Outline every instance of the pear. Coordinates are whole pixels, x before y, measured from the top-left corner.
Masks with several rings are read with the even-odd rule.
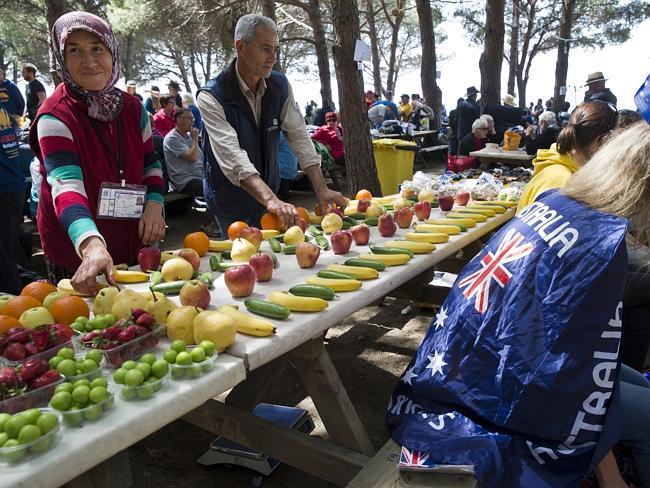
[[[137,308],[145,309],[148,302],[142,295],[128,288],[125,288],[120,291],[115,296],[111,309],[111,313],[117,317],[117,319],[125,319],[130,316],[132,309]]]
[[[304,234],[302,230],[299,226],[295,225],[287,230],[284,235],[283,242],[287,245],[296,245],[304,241]]]
[[[254,244],[245,239],[240,238],[236,238],[233,242],[231,252],[231,257],[234,262],[247,263],[251,257],[257,253],[257,250]]]
[[[158,292],[152,292],[149,295],[151,299],[149,300],[145,309],[148,312],[155,318],[156,322],[166,324],[168,320],[168,317],[173,310],[177,308],[176,304],[164,295]]]
[[[408,199],[401,197],[400,197],[393,200],[392,203],[394,210],[397,210],[401,208],[407,208],[411,207],[411,203]]]
[[[161,300],[166,297],[163,293],[159,292],[154,292],[153,290],[138,292],[141,295],[149,302],[154,301]]]
[[[167,336],[170,341],[178,340],[178,339],[182,340],[187,344],[194,344],[193,320],[199,313],[201,309],[191,306],[180,306],[171,311],[167,317],[166,330],[167,328]]]
[[[194,272],[194,269],[190,263],[184,259],[179,257],[176,257],[166,261],[162,266],[161,271],[163,277],[163,281],[167,282],[179,280],[187,280],[191,279]]]
[[[95,316],[101,314],[106,314],[111,313],[112,306],[115,298],[119,291],[117,287],[109,287],[103,289],[98,292],[95,298],[93,305],[93,313]]]
[[[222,352],[234,342],[236,335],[236,327],[233,319],[226,314],[216,311],[204,311],[195,316],[193,324],[194,334],[193,341],[198,345],[201,341],[206,340],[213,342],[217,351]]]

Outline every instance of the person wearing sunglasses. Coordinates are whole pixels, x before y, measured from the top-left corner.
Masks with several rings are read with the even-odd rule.
[[[339,123],[336,113],[332,112],[328,112],[325,118],[326,124],[317,129],[312,136],[312,139],[325,145],[328,147],[334,159],[336,164],[341,165],[345,168],[345,159],[343,139],[343,128]]]

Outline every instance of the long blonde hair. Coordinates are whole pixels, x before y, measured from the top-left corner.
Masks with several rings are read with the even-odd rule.
[[[561,191],[566,196],[581,202],[594,209],[629,219],[630,223],[630,230],[639,243],[646,245],[650,244],[650,126],[643,120],[629,127],[615,132],[611,138],[598,150],[585,166],[573,176]]]

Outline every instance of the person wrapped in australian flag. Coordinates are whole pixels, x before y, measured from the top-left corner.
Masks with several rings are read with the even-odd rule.
[[[641,121],[615,137],[576,174],[564,189],[548,191],[500,230],[468,265],[463,269],[390,399],[386,420],[393,439],[403,447],[400,466],[429,467],[444,465],[472,467],[480,486],[564,487],[575,486],[594,469],[620,438],[619,381],[619,349],[622,326],[621,303],[626,267],[625,238],[629,223],[639,242],[648,243],[650,180],[650,126]],[[632,194],[621,195],[623,187]]]

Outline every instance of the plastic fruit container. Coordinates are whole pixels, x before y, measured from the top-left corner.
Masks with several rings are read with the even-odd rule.
[[[7,413],[12,414],[33,408],[47,405],[53,394],[55,388],[65,380],[61,376],[59,380],[43,387],[34,390],[28,391],[19,396],[9,398],[0,402],[0,413]]]
[[[169,375],[166,375],[161,378],[153,381],[146,381],[141,385],[132,387],[128,386],[122,386],[121,391],[121,397],[125,400],[146,400],[151,398],[165,386]]]
[[[19,361],[11,361],[1,356],[0,357],[0,367],[15,367],[23,363],[29,359],[41,359],[47,361],[58,353],[59,350],[65,347],[69,348],[74,350],[73,340],[72,339],[62,344],[56,345],[50,348],[40,352],[32,356],[27,357],[23,360]]]
[[[87,421],[95,421],[103,417],[105,413],[113,409],[115,404],[114,394],[109,390],[109,396],[102,402],[95,404],[90,404],[86,407],[79,409],[73,410],[57,411],[62,418],[64,424],[68,427],[76,427],[81,425]]]
[[[206,357],[204,361],[187,365],[169,364],[171,378],[175,380],[192,379],[197,378],[210,371],[214,368],[214,364],[218,356],[219,355],[215,352],[210,356]],[[191,346],[187,348],[188,352],[199,346]]]
[[[107,350],[101,350],[109,366],[115,368],[119,368],[125,361],[137,358],[154,349],[158,345],[160,338],[164,333],[165,327],[161,326],[157,326],[148,333],[120,346]]]
[[[95,370],[88,373],[84,373],[68,377],[63,377],[68,381],[72,383],[82,379],[86,379],[90,381],[101,376],[102,376],[102,367],[106,361],[103,356],[100,362],[99,367]],[[85,358],[86,354],[87,353],[83,352],[75,355],[75,360],[80,357]]]
[[[57,412],[49,408],[38,408],[43,413],[52,413],[59,418],[59,423],[50,431],[33,441],[15,446],[9,447],[0,447],[0,461],[7,464],[13,464],[26,461],[50,449],[59,439],[60,416]]]

